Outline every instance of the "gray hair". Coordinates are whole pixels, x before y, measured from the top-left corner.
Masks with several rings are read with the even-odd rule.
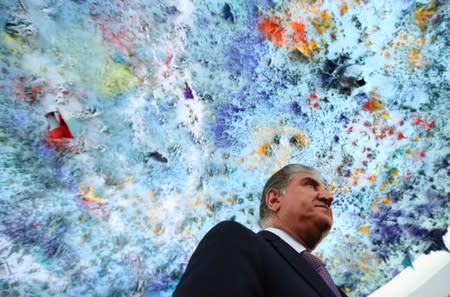
[[[270,211],[266,203],[266,196],[269,190],[273,189],[283,194],[288,184],[294,175],[300,173],[306,173],[311,174],[315,176],[320,176],[320,173],[315,169],[311,167],[300,164],[290,164],[285,166],[278,171],[273,174],[267,181],[263,189],[261,197],[259,214],[260,216],[260,222],[263,226],[265,221],[269,216]]]

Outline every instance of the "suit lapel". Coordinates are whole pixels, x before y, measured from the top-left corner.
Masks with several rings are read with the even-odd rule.
[[[257,234],[260,235],[270,242],[276,251],[298,272],[302,278],[303,278],[317,291],[320,296],[327,297],[334,297],[333,293],[317,272],[291,247],[280,238],[276,235],[271,232],[267,231],[262,231]]]

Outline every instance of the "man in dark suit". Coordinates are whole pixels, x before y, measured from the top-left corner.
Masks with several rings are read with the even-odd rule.
[[[284,167],[269,178],[263,190],[260,207],[260,216],[261,224],[265,229],[257,234],[235,222],[227,221],[218,224],[206,234],[193,254],[183,276],[174,293],[173,297],[251,297],[258,296],[289,297],[293,296],[316,297],[346,297],[345,293],[335,285],[323,264],[310,253],[331,229],[333,221],[331,206],[333,196],[320,179],[318,172],[312,168],[298,164],[291,164]]]

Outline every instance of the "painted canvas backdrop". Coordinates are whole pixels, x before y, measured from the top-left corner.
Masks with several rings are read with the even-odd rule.
[[[419,254],[446,249],[441,239],[449,223],[449,108],[449,1],[131,1],[6,1],[0,3],[0,189],[0,288],[2,296],[169,296],[177,283],[195,246],[208,229],[222,220],[232,219],[258,231],[259,194],[266,179],[275,171],[291,161],[318,167],[334,193],[334,229],[316,252],[324,260],[337,283],[352,296],[366,296],[408,266]]]

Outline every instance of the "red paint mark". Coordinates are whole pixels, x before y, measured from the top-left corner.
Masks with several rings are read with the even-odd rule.
[[[278,17],[274,17],[271,19],[265,17],[264,16],[258,25],[258,27],[259,31],[267,38],[271,40],[273,44],[277,46],[281,46],[285,44],[284,35],[286,31],[280,23],[281,21],[282,20]]]
[[[425,150],[420,150],[417,154],[418,157],[421,158],[425,157],[426,153]]]
[[[400,131],[397,135],[397,140],[400,140],[405,138],[404,134],[401,132]]]
[[[318,99],[318,96],[316,92],[314,91],[312,91],[309,96],[310,99],[313,100]]]
[[[42,90],[42,86],[38,85],[33,87],[32,86],[31,93],[31,104],[35,102],[38,96],[41,92]]]
[[[51,145],[58,147],[68,143],[74,137],[70,131],[68,126],[64,120],[61,114],[57,111],[55,112],[50,112],[45,115],[49,123],[47,138],[46,142]]]
[[[426,128],[429,129],[435,128],[436,126],[434,121],[430,121],[426,123]]]
[[[419,126],[419,125],[426,129],[427,130],[432,129],[436,127],[435,121],[431,120],[427,121],[422,117],[418,115],[414,115],[416,116],[413,116],[412,121],[414,125]]]
[[[129,57],[129,48],[131,48],[133,42],[136,38],[136,34],[130,28],[136,27],[136,19],[133,17],[123,20],[124,24],[122,25],[118,25],[118,20],[110,16],[99,15],[95,15],[91,14],[92,19],[98,27],[100,31],[104,41],[109,45],[113,47],[123,54]],[[92,7],[95,9],[95,6]]]
[[[384,107],[382,102],[377,98],[370,98],[362,105],[363,110],[370,112],[376,112],[383,109]]]
[[[168,66],[172,63],[174,56],[173,54],[170,54],[166,59],[164,63],[164,64]]]
[[[386,126],[388,127],[382,127],[380,130],[379,137],[381,138],[385,138],[386,136],[390,136],[395,134],[395,128],[391,126]]]
[[[312,107],[316,109],[319,108],[320,105],[319,102],[314,102],[312,106]]]
[[[294,42],[298,43],[299,42],[306,42],[306,35],[305,28],[305,24],[303,23],[292,21],[288,24],[290,25],[294,32],[293,38]]]
[[[43,89],[43,87],[41,84],[37,84],[33,85],[33,82],[29,82],[26,78],[22,77],[19,77],[14,79],[15,83],[15,90],[14,95],[19,99],[23,100],[28,103],[32,104],[37,100]]]
[[[422,117],[418,116],[413,116],[413,124],[418,125],[420,125],[424,123],[424,121]]]

